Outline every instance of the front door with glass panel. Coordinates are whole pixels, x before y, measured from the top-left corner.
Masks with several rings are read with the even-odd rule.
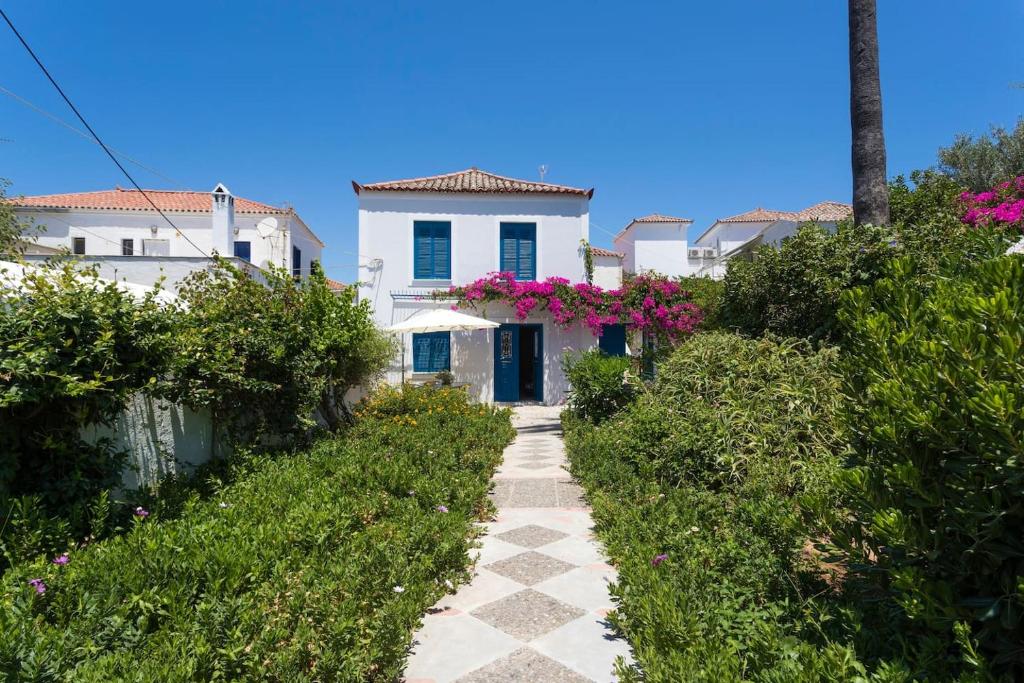
[[[495,330],[494,354],[495,394],[494,400],[498,402],[514,402],[523,400],[543,401],[543,327],[538,324],[503,324]]]

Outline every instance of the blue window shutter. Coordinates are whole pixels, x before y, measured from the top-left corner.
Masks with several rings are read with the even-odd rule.
[[[501,270],[513,273],[517,280],[536,280],[536,223],[502,223],[500,229],[501,251]]]
[[[446,332],[437,332],[433,333],[414,333],[412,342],[413,352],[413,372],[434,373],[450,369],[450,334]]]
[[[234,247],[234,256],[245,260],[246,261],[251,261],[251,242],[247,241],[236,241],[233,243]]]
[[[451,223],[442,221],[414,221],[414,279],[449,279],[451,275],[451,251],[450,247],[451,233]]]
[[[518,266],[517,279],[524,280],[533,280],[536,278],[535,257],[535,234],[529,234],[528,226],[523,226],[518,245],[518,255],[519,261]]]

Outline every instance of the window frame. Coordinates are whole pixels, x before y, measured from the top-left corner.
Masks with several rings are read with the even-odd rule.
[[[233,254],[236,258],[240,258],[248,263],[252,263],[252,242],[249,240],[233,240]],[[237,252],[237,245],[241,244],[247,245],[248,253],[248,257],[240,256]]]
[[[291,257],[291,269],[293,278],[301,278],[302,274],[302,252],[301,248],[293,244],[291,246],[292,250]]]
[[[451,332],[440,332],[413,333],[411,341],[412,353],[412,372],[418,374],[434,374],[444,371],[450,371],[451,367]],[[425,340],[423,339],[434,340],[444,339],[446,343],[447,349],[445,356],[445,362],[443,367],[435,364],[432,357],[430,358],[429,367],[425,368],[418,365],[416,349],[418,340]],[[434,349],[432,343],[431,348],[431,357]]]
[[[452,277],[453,263],[452,238],[452,220],[424,219],[414,219],[412,229],[412,281],[450,281]],[[443,226],[446,234],[442,237],[447,241],[447,257],[444,270],[437,270],[436,241],[443,238],[438,235],[428,235],[430,242],[430,273],[420,271],[417,256],[417,240],[421,238],[419,234],[421,230],[437,228]]]
[[[134,256],[134,238],[121,238],[121,256]]]
[[[72,236],[72,255],[86,255],[86,238],[81,236]],[[79,251],[79,244],[81,248]]]

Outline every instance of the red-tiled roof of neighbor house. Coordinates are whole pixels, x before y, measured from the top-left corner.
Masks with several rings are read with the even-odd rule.
[[[833,201],[824,201],[795,213],[792,219],[799,222],[816,221],[838,221],[846,219],[852,216],[853,210],[852,205]]]
[[[594,246],[591,246],[590,249],[591,253],[596,256],[611,257],[624,258],[625,254]]]
[[[781,211],[765,209],[761,207],[733,216],[717,219],[717,222],[723,223],[732,222],[769,222],[789,218],[793,216],[794,212]]]
[[[634,223],[657,223],[692,222],[692,219],[671,216],[660,214],[651,214],[646,216],[635,218],[631,221]]]
[[[348,285],[330,278],[325,278],[327,286],[334,291],[343,291],[348,288]]]
[[[593,188],[587,190],[548,183],[509,178],[473,168],[452,173],[416,178],[379,182],[362,185],[352,180],[353,188],[357,194],[366,191],[428,192],[447,193],[512,194],[560,194],[585,196],[589,198],[593,196]]]
[[[19,207],[101,210],[153,211],[153,207],[139,190],[117,188],[112,190],[31,196],[11,198],[9,202]],[[211,192],[187,191],[145,190],[146,194],[162,212],[208,213],[212,211]],[[267,214],[286,215],[294,213],[294,209],[278,207],[235,196],[234,209],[237,214]]]

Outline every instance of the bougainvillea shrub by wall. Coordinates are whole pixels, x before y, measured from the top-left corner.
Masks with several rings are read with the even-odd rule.
[[[631,331],[641,330],[655,333],[661,339],[677,341],[691,334],[702,319],[702,312],[691,300],[691,295],[676,282],[660,276],[641,275],[628,279],[620,289],[605,290],[598,286],[586,283],[571,284],[568,279],[552,276],[542,281],[516,281],[513,273],[497,272],[466,285],[436,292],[434,298],[458,300],[452,308],[466,307],[477,308],[492,302],[504,303],[514,308],[516,319],[525,320],[534,312],[548,311],[556,324],[565,329],[577,324],[585,325],[596,336],[600,336],[605,326],[621,324]]]
[[[976,227],[991,226],[1024,230],[1024,176],[1018,176],[1012,180],[1001,183],[989,190],[976,193],[965,191],[959,196],[964,209],[963,222]]]

